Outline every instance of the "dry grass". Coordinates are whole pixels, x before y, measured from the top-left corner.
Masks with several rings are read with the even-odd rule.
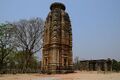
[[[79,72],[79,71],[75,73],[63,74],[53,74],[49,75],[45,74],[14,74],[16,75],[10,74],[0,75],[0,80],[120,80],[120,73],[104,73],[90,72]]]

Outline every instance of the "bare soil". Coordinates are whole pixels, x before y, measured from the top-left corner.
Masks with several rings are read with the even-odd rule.
[[[49,75],[45,74],[35,74],[37,73],[33,74],[8,74],[0,75],[0,80],[120,80],[120,73],[108,72],[109,73],[100,72],[102,73],[94,72],[82,72],[78,71],[74,73],[62,74],[53,74]]]

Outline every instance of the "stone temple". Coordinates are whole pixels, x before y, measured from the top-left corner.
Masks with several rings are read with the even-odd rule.
[[[86,70],[84,71],[107,71],[105,72],[110,71],[112,71],[112,61],[109,57],[108,59],[104,59],[92,60],[81,60],[80,63],[80,70],[82,71]]]
[[[64,4],[56,2],[52,4],[51,4],[50,8],[50,12],[49,12],[45,22],[44,30],[43,43],[42,65],[42,70],[47,73],[47,72],[52,73],[56,73],[71,72],[73,71],[72,50],[72,32],[70,19],[68,13],[66,12],[65,11],[66,8],[65,8]]]

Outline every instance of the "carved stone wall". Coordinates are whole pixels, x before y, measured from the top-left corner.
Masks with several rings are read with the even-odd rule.
[[[42,68],[44,71],[55,72],[59,72],[64,70],[68,71],[72,71],[73,66],[72,55],[72,32],[70,20],[69,16],[67,12],[65,12],[65,6],[61,3],[53,3],[50,7],[51,10],[48,15],[46,19],[45,26],[44,36],[43,43],[43,47],[42,64]]]

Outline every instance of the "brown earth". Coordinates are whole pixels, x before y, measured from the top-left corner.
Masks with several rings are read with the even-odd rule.
[[[114,72],[105,73],[101,72],[103,73],[93,72],[82,72],[78,71],[74,73],[64,74],[53,74],[49,75],[45,74],[13,74],[15,75],[11,74],[8,74],[0,75],[0,80],[120,80],[120,73],[112,73]]]

